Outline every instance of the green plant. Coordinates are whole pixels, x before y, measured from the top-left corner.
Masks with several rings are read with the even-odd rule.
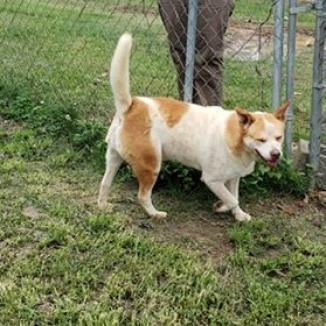
[[[251,175],[241,179],[241,188],[248,194],[255,194],[259,192],[266,194],[270,191],[275,191],[302,196],[307,192],[309,185],[309,178],[304,173],[299,171],[294,168],[291,161],[284,159],[283,158],[277,168],[270,168],[264,164],[260,163],[257,163],[255,170]],[[195,189],[201,181],[200,180],[201,173],[197,170],[188,168],[176,162],[168,162],[163,165],[160,177],[160,182],[175,187],[180,187],[180,189],[189,191]]]
[[[74,129],[71,135],[71,141],[73,146],[78,150],[82,151],[85,157],[91,157],[97,162],[102,165],[105,163],[104,155],[106,147],[104,140],[107,129],[104,125],[98,122],[90,121],[82,121],[78,120],[75,122]]]
[[[171,161],[172,162],[167,162],[163,164],[160,175],[159,180],[161,184],[163,184],[179,188],[183,190],[188,191],[193,189],[197,186],[200,181],[200,177],[201,173],[197,170],[188,168],[177,162]]]
[[[291,161],[283,158],[279,164],[276,168],[271,168],[261,163],[257,163],[255,170],[252,174],[242,179],[241,187],[247,191],[245,192],[256,192],[258,191],[267,192],[271,190],[298,195],[303,195],[307,192],[309,185],[309,180],[307,176],[303,173],[295,169]]]
[[[18,122],[26,122],[30,128],[33,128],[33,134],[45,134],[47,138],[52,137],[58,138],[65,137],[67,142],[72,145],[74,149],[82,153],[84,158],[89,158],[96,162],[104,162],[105,145],[104,140],[106,128],[103,124],[95,121],[85,121],[79,120],[75,107],[67,107],[55,106],[51,107],[42,101],[37,104],[33,102],[30,95],[25,94],[21,95],[14,95],[7,102],[3,101],[0,106],[0,115],[6,119],[11,119]]]
[[[28,123],[30,127],[35,128],[38,133],[47,134],[51,136],[68,136],[74,129],[74,124],[77,117],[77,113],[75,107],[59,106],[60,105],[51,106],[43,101],[37,102],[33,100],[31,95],[23,93],[20,95],[15,95],[11,98],[7,98],[7,102],[3,101],[0,106],[0,114],[5,118],[14,120],[20,122],[24,122]]]
[[[10,157],[19,157],[25,159],[31,159],[35,160],[48,155],[53,148],[54,144],[53,138],[49,137],[41,137],[32,129],[23,129],[18,131],[12,136],[8,136],[9,139],[6,140],[2,149],[2,153]]]

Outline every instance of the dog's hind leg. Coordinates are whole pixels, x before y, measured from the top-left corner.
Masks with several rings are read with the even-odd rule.
[[[104,209],[107,205],[107,201],[109,190],[111,186],[113,179],[122,163],[122,159],[118,152],[114,149],[108,148],[106,156],[106,170],[101,183],[98,199],[98,205],[100,209]]]
[[[145,210],[149,216],[154,217],[160,219],[164,218],[168,215],[167,214],[166,212],[156,210],[152,203],[151,194],[152,196],[152,190],[154,186],[157,176],[152,175],[148,174],[145,178],[147,180],[139,180],[139,186],[138,199],[141,205]]]
[[[142,164],[134,167],[134,171],[137,177],[139,185],[138,198],[139,202],[149,216],[160,219],[166,218],[167,214],[166,212],[156,210],[152,203],[152,199],[151,198],[152,194],[152,190],[154,186],[157,179],[158,173],[160,169],[160,165],[154,170],[148,166]]]

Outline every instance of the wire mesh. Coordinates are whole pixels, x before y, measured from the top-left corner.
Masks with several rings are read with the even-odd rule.
[[[112,98],[108,82],[108,71],[112,54],[118,38],[126,30],[134,35],[134,47],[131,62],[131,85],[133,95],[164,96],[182,98],[184,78],[184,55],[186,38],[187,0],[179,0],[0,0],[0,85],[2,97],[8,97],[13,93],[25,94],[37,101],[48,103],[50,109],[58,105],[77,108],[80,115],[88,119],[103,119],[112,117],[114,110]],[[199,10],[196,40],[195,67],[193,101],[204,104],[218,104],[222,102],[222,87],[223,89],[223,106],[230,109],[236,106],[242,106],[251,110],[269,110],[271,101],[272,41],[272,11],[276,1],[267,0],[239,1],[223,0],[199,0]],[[298,102],[305,103],[303,111],[310,107],[304,91],[310,86],[306,82],[296,88]],[[311,48],[308,48],[307,60],[297,59],[298,65],[305,66],[310,59]],[[303,21],[302,30],[304,34],[310,34],[310,22]]]

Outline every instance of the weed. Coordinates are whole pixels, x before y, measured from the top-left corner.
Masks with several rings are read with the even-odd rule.
[[[3,155],[7,155],[9,157],[18,157],[24,159],[32,159],[36,160],[49,154],[53,149],[53,139],[49,137],[39,137],[36,132],[32,129],[21,129],[16,132],[13,136],[6,140],[5,144],[2,149]]]
[[[257,163],[255,170],[251,175],[241,179],[241,188],[247,195],[254,195],[258,193],[267,195],[271,190],[280,193],[284,193],[302,196],[307,192],[309,185],[309,177],[294,168],[291,161],[284,159],[283,158],[277,168],[271,168],[261,163]],[[171,185],[185,191],[192,191],[197,188],[200,181],[200,172],[196,170],[187,168],[176,162],[170,162],[163,165],[160,177],[160,184]]]
[[[309,185],[309,178],[302,172],[296,170],[291,161],[286,159],[282,158],[279,164],[276,168],[271,168],[262,163],[257,163],[255,170],[252,174],[243,179],[242,186],[244,190],[248,193],[253,192],[263,192],[267,193],[272,190],[279,192],[284,193],[292,194],[302,196],[307,192]]]
[[[76,125],[72,134],[72,145],[78,150],[82,151],[84,157],[90,157],[97,162],[103,167],[105,162],[104,158],[104,154],[106,149],[106,144],[104,141],[105,134],[107,129],[104,125],[98,122],[84,121],[76,121]]]

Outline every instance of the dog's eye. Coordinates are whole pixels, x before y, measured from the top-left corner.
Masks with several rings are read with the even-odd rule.
[[[275,140],[280,141],[282,138],[282,136],[279,136],[275,138],[277,139]]]
[[[263,138],[256,139],[258,142],[265,143],[267,140]]]

